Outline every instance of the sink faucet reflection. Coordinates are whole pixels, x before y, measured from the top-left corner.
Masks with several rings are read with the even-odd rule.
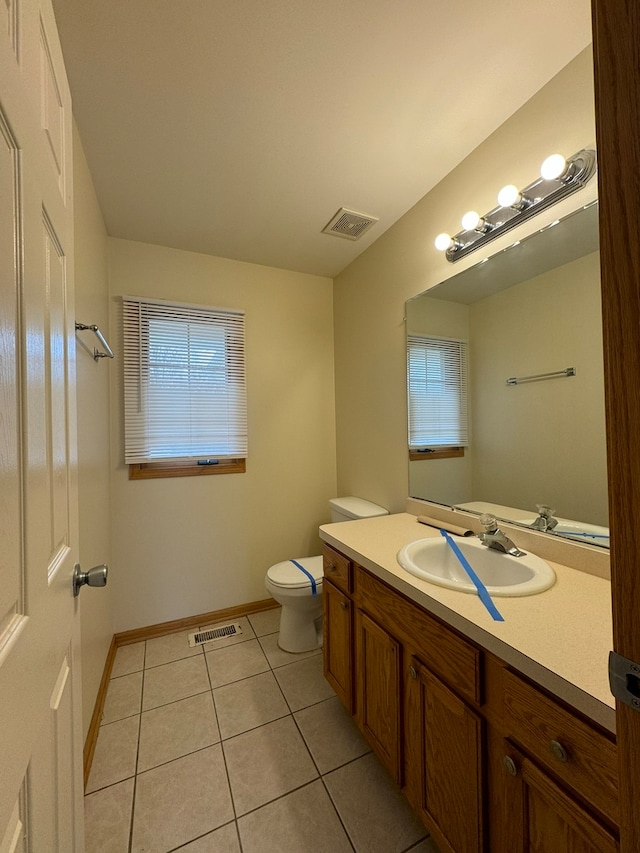
[[[482,514],[479,518],[480,523],[486,532],[477,534],[481,542],[485,545],[490,548],[515,557],[525,556],[525,552],[521,551],[498,527],[496,517],[490,514]]]
[[[554,517],[555,509],[552,509],[550,506],[541,504],[536,505],[538,512],[538,516],[530,526],[534,529],[544,532],[548,532],[552,530],[557,526],[558,522]]]

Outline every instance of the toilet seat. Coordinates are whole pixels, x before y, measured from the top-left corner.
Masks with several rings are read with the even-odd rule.
[[[308,576],[289,559],[272,566],[267,570],[267,578],[274,586],[289,589],[302,589],[311,587],[311,582]],[[321,585],[323,577],[323,559],[321,555],[312,557],[297,558],[295,562],[300,564],[313,578],[316,584]]]

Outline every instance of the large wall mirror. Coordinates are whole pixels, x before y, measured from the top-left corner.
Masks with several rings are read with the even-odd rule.
[[[474,512],[490,511],[500,518],[527,525],[536,523],[539,505],[551,506],[559,519],[552,532],[589,544],[608,547],[607,487],[597,201],[592,203],[408,301],[406,314],[408,335],[468,341],[470,439],[463,456],[452,458],[424,458],[409,462],[409,495]],[[573,368],[576,375],[562,375],[565,368]],[[553,374],[546,378],[528,378]]]

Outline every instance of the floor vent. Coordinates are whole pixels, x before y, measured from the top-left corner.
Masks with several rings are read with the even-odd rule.
[[[363,235],[365,231],[378,221],[378,218],[343,208],[341,208],[323,230],[323,233],[330,234],[352,240],[356,240]]]
[[[196,647],[205,643],[212,642],[219,640],[225,639],[229,637],[241,635],[243,633],[242,626],[238,623],[230,623],[205,629],[201,631],[190,634],[188,639],[190,647]]]

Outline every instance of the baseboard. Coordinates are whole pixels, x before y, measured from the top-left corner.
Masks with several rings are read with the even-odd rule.
[[[84,779],[84,787],[86,788],[92,763],[96,745],[108,687],[115,658],[117,646],[115,635],[113,635],[107,655],[103,672],[98,691],[93,713],[85,742],[83,753]]]
[[[279,605],[270,597],[264,600],[197,615],[115,634],[112,639],[105,663],[96,701],[83,752],[84,774],[84,783],[86,787],[95,750],[107,692],[117,648],[121,646],[143,641],[194,628],[244,616],[272,609]]]
[[[126,645],[175,633],[194,628],[244,616],[254,613],[272,609],[279,605],[270,597],[269,599],[232,607],[145,627],[122,632],[115,634],[115,640],[116,646]]]

